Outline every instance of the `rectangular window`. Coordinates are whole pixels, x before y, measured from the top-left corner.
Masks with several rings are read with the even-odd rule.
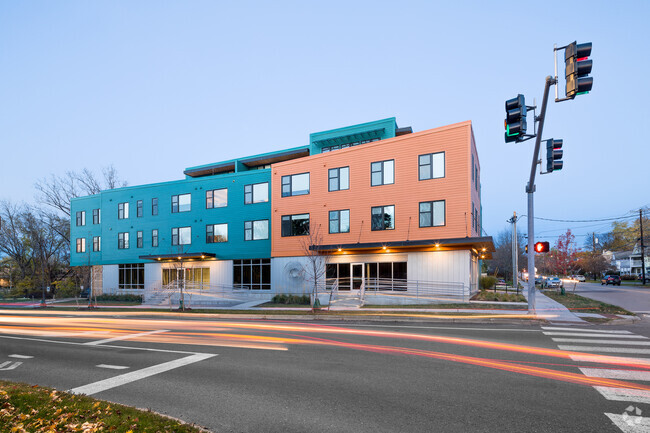
[[[137,248],[143,248],[143,231],[137,231]]]
[[[129,247],[129,233],[127,232],[121,232],[119,233],[118,234],[118,249],[128,249]]]
[[[99,209],[93,209],[93,224],[100,224],[101,222],[101,210]]]
[[[282,216],[281,229],[281,234],[283,237],[292,236],[301,236],[309,234],[310,216],[309,214],[298,214],[296,215],[286,215]]]
[[[206,243],[219,243],[228,241],[228,224],[213,224],[209,225],[206,225]]]
[[[158,198],[152,198],[152,216],[157,216],[158,214]]]
[[[191,245],[191,227],[180,227],[178,228],[172,228],[172,246],[185,245]]]
[[[350,212],[349,210],[337,210],[329,212],[329,233],[350,233],[350,222],[349,218]]]
[[[84,253],[85,251],[86,246],[85,243],[86,239],[84,238],[77,238],[76,241],[76,252],[79,253]]]
[[[390,184],[394,184],[394,160],[386,160],[388,161],[372,162],[371,165],[371,186],[376,186]]]
[[[386,206],[372,207],[371,212],[371,230],[391,230],[395,228],[395,209],[394,204],[390,206]]]
[[[445,226],[445,200],[438,201],[420,202],[419,205],[419,227],[426,227]]]
[[[93,250],[94,252],[98,252],[101,251],[101,238],[100,236],[97,236],[93,237]]]
[[[268,202],[268,182],[263,183],[244,185],[245,204],[251,204],[264,202]]]
[[[292,175],[282,176],[281,183],[282,181],[282,197],[292,196],[305,195],[309,194],[310,188],[310,173],[304,173]]]
[[[179,195],[172,195],[172,213],[186,212],[191,211],[191,194],[183,194]]]
[[[76,214],[76,226],[84,226],[85,224],[85,216],[86,212],[84,211],[77,211]]]
[[[271,286],[271,268],[270,259],[265,259],[233,260],[233,284],[236,288],[252,290],[270,290]]]
[[[328,191],[349,190],[349,167],[343,167],[337,168],[329,169],[328,174]]]
[[[130,290],[135,289],[144,290],[144,264],[140,263],[141,264],[118,264],[119,283],[118,288]]]
[[[118,206],[118,219],[128,219],[129,217],[129,205],[128,201],[123,203],[119,203]]]
[[[225,207],[227,206],[227,187],[222,189],[210,190],[206,191],[206,209],[210,209],[214,208]]]
[[[152,232],[152,247],[158,247],[158,229],[153,229]]]
[[[440,178],[445,178],[445,153],[443,152],[429,154],[419,155],[419,180],[424,180]]]
[[[254,221],[245,221],[245,241],[256,240],[263,240],[269,238],[268,224],[268,220],[258,220]]]
[[[139,218],[143,217],[143,201],[141,200],[137,200],[136,205],[136,214],[137,218]]]

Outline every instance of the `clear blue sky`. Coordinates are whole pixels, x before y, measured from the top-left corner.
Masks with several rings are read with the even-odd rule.
[[[549,103],[544,138],[564,138],[564,170],[537,178],[536,216],[578,220],[617,216],[650,204],[650,147],[645,130],[650,114],[650,62],[648,57],[650,1],[586,1],[578,2],[369,2],[65,1],[1,2],[0,10],[0,199],[34,202],[34,181],[53,173],[112,165],[132,185],[179,179],[185,167],[307,144],[309,133],[394,116],[400,126],[412,126],[416,131],[472,119],[482,168],[484,229],[493,236],[506,227],[512,212],[526,213],[525,184],[530,170],[533,142],[504,144],[503,136],[504,101],[522,92],[530,103],[541,100],[545,76],[553,74],[553,43],[593,42],[593,92],[566,103]],[[542,236],[556,236],[570,226],[578,234],[607,230],[609,223],[553,223],[538,221],[536,231]]]

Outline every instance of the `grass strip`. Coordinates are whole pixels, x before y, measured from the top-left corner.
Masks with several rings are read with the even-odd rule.
[[[0,431],[5,432],[90,432],[107,431],[120,433],[147,432],[176,432],[180,433],[201,432],[206,430],[151,412],[94,399],[87,396],[70,394],[39,386],[0,380]]]
[[[620,307],[570,293],[563,295],[555,291],[545,291],[544,294],[550,298],[560,303],[572,311],[578,312],[591,313],[614,314],[621,314],[634,316],[634,314]]]

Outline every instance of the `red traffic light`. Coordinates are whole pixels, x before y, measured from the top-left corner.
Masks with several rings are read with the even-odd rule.
[[[549,242],[537,242],[536,244],[535,242],[534,249],[537,254],[538,253],[548,252],[549,250]]]

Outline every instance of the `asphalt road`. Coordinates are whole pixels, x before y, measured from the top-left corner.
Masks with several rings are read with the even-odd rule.
[[[650,289],[639,287],[620,285],[622,286],[602,285],[598,283],[589,283],[585,282],[576,284],[575,293],[593,299],[622,307],[632,312],[639,313],[646,313],[650,314]],[[566,283],[566,288],[570,293],[573,289],[573,283]]]
[[[188,319],[174,314],[138,315],[94,312],[62,313],[0,310],[0,378],[89,394],[102,399],[150,409],[202,425],[216,432],[558,432],[596,432],[649,431],[650,418],[624,416],[631,406],[650,417],[650,352],[650,330],[645,323],[629,327],[597,326],[564,327],[560,326],[438,323],[303,323],[287,321],[221,320],[196,315]],[[599,357],[589,356],[580,345],[590,347]]]

